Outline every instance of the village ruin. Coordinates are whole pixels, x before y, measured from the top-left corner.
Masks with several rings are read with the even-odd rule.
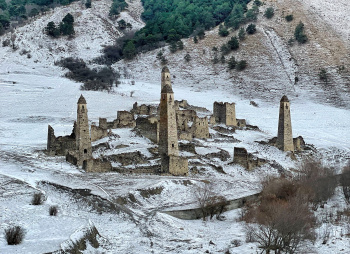
[[[217,131],[220,136],[230,138],[225,133],[229,132],[234,133],[236,129],[254,128],[246,124],[246,119],[236,119],[236,103],[222,102],[213,102],[213,115],[206,109],[189,105],[186,100],[179,101],[175,99],[172,87],[170,70],[165,66],[161,73],[161,93],[159,105],[138,105],[136,101],[130,111],[117,111],[117,119],[108,122],[106,118],[99,118],[99,125],[93,124],[89,128],[87,103],[82,94],[77,103],[77,119],[74,124],[71,135],[55,137],[54,129],[48,125],[47,154],[53,156],[65,156],[67,161],[81,168],[87,172],[101,172],[116,171],[122,173],[166,174],[184,176],[188,175],[190,168],[194,173],[197,167],[189,164],[189,158],[183,156],[181,151],[188,151],[196,155],[194,140],[199,139],[205,140],[213,138],[210,129]],[[153,142],[157,147],[151,151],[160,163],[154,166],[135,166],[148,161],[140,152],[122,153],[107,157],[93,158],[92,152],[95,148],[91,143],[112,135],[112,130],[118,128],[128,128]],[[293,139],[290,110],[290,103],[287,97],[283,96],[280,102],[278,130],[278,136],[264,143],[274,146],[283,151],[292,153],[302,151],[306,145],[302,137]],[[246,148],[233,145],[233,163],[240,165],[248,171],[265,164],[269,161],[248,152]],[[128,168],[116,167],[112,165],[111,158],[119,162],[122,166],[135,165],[132,169]],[[228,157],[221,152],[210,155],[224,160]]]

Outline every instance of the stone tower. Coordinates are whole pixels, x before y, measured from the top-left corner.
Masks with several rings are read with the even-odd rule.
[[[159,148],[158,148],[161,159],[161,173],[169,173],[175,175],[186,175],[188,172],[188,164],[187,159],[179,157],[178,141],[177,136],[177,132],[176,115],[174,103],[174,95],[171,84],[170,79],[170,74],[168,68],[164,67],[162,71],[162,83],[160,104],[159,137]]]
[[[287,97],[287,96],[284,95],[281,99],[280,103],[279,116],[279,121],[277,138],[277,142],[276,144],[278,148],[284,151],[294,151],[294,146],[293,142],[292,129],[291,121],[290,108],[290,103]]]
[[[76,145],[77,161],[77,165],[83,167],[83,169],[87,169],[87,165],[88,161],[92,158],[92,153],[91,140],[90,136],[88,119],[87,110],[87,104],[85,98],[81,95],[78,101],[77,112],[76,135]]]
[[[174,103],[174,94],[171,85],[166,84],[162,89],[161,93],[160,108],[160,125],[159,136],[160,140],[159,141],[159,150],[160,154],[173,155],[179,155],[178,147],[177,132],[176,117]]]
[[[220,102],[214,102],[213,109],[213,114],[215,118],[216,123],[222,123],[228,126],[237,126],[237,123],[235,111],[235,103],[231,103],[225,102],[226,103]]]
[[[170,72],[168,68],[168,67],[164,66],[166,67],[163,67],[161,74],[161,88],[162,90],[165,85],[169,85],[171,88],[171,83]]]

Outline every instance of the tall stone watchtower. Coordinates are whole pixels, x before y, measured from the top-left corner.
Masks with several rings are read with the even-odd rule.
[[[92,151],[90,134],[89,129],[87,110],[87,104],[85,98],[81,95],[78,101],[77,112],[76,135],[76,141],[77,165],[83,167],[83,169],[87,169],[87,165],[88,161],[92,158]]]
[[[169,85],[170,87],[172,86],[171,83],[170,71],[169,71],[168,67],[164,66],[166,67],[163,67],[161,74],[161,88],[162,90],[165,85]]]
[[[178,147],[177,132],[176,117],[174,103],[174,94],[171,85],[166,84],[161,90],[160,111],[160,115],[159,146],[159,153],[169,155],[179,155]]]
[[[175,175],[186,175],[188,172],[188,164],[187,159],[179,157],[178,141],[177,132],[176,115],[174,103],[174,95],[171,84],[170,79],[170,74],[168,68],[164,67],[162,71],[162,83],[160,104],[159,139],[159,146],[158,148],[161,159],[161,173],[169,173]]]
[[[293,142],[292,129],[291,121],[290,108],[290,103],[287,97],[285,95],[281,98],[280,102],[279,117],[279,121],[277,138],[277,142],[276,144],[278,148],[284,151],[294,151],[294,146]]]

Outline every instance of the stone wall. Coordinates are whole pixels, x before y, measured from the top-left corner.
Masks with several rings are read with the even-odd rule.
[[[136,120],[136,127],[140,134],[145,137],[151,140],[152,142],[157,143],[159,142],[159,125],[158,121],[156,117],[138,117]]]
[[[254,156],[250,153],[249,154],[245,148],[235,147],[234,148],[234,157],[233,162],[238,164],[248,170],[251,170],[266,163],[268,162],[264,159],[259,158]]]
[[[186,220],[190,220],[199,219],[203,218],[202,213],[202,208],[198,207],[198,208],[187,209],[181,210],[166,211],[162,212],[165,213],[180,219]],[[255,194],[244,197],[238,198],[233,200],[229,200],[223,210],[223,212],[243,207],[247,202],[255,201],[258,200],[260,193]]]
[[[97,140],[101,139],[108,136],[108,130],[95,125],[91,125],[91,141],[93,142]]]
[[[158,109],[157,108],[156,106],[143,104],[139,106],[138,105],[136,101],[133,105],[133,109],[130,111],[134,114],[143,115],[149,115],[156,114]]]
[[[235,103],[231,103],[225,102],[226,103],[220,102],[214,102],[213,109],[213,114],[215,118],[215,122],[219,124],[220,123],[224,124],[228,126],[237,126],[235,111]]]
[[[193,123],[191,127],[191,132],[193,133],[193,137],[195,138],[204,139],[209,138],[209,130],[208,121],[207,117],[199,118],[201,117],[195,116],[194,119]]]
[[[246,120],[244,119],[236,119],[237,125],[237,127],[242,127],[240,128],[245,127],[246,127]]]
[[[117,114],[117,128],[134,128],[136,125],[136,123],[134,119],[134,115],[131,113],[127,111],[118,111]]]
[[[54,133],[54,129],[49,125],[48,127],[48,131],[47,150],[48,154],[54,156],[54,155],[61,156],[65,156],[68,152],[69,151],[74,150],[76,149],[76,145],[75,132],[74,133],[75,128],[73,128],[72,134],[68,136],[60,136],[56,138]]]
[[[184,158],[177,156],[169,156],[169,173],[173,175],[179,175],[177,176],[184,175],[188,176],[188,160],[185,158]]]
[[[304,140],[302,136],[300,136],[296,138],[293,138],[294,151],[295,151],[299,152],[304,150],[305,149],[305,145],[306,145]]]
[[[111,122],[108,122],[106,118],[99,118],[99,127],[103,129],[112,129],[117,128],[117,121],[115,120]]]
[[[104,159],[91,159],[88,164],[88,166],[86,170],[88,172],[93,172],[98,173],[109,172],[113,169],[112,168],[111,162],[108,161]]]

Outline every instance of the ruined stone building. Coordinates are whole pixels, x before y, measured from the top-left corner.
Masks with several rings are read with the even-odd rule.
[[[237,126],[235,110],[235,103],[231,103],[225,102],[226,103],[220,102],[214,102],[213,109],[213,113],[215,120],[216,123],[220,123],[224,124],[228,126]]]
[[[159,148],[158,148],[161,159],[161,173],[169,173],[175,175],[188,175],[188,162],[186,158],[179,157],[178,140],[177,132],[176,115],[174,101],[174,95],[171,84],[170,79],[170,74],[168,68],[164,67],[161,74],[161,96],[160,103],[159,138]]]
[[[213,116],[209,118],[209,123],[212,124],[224,124],[227,126],[241,127],[245,127],[246,123],[245,119],[236,119],[235,103],[221,102],[214,102],[213,107]]]
[[[266,163],[267,161],[264,159],[259,158],[250,153],[249,154],[245,148],[238,147],[234,147],[234,157],[233,162],[238,164],[248,170],[251,170]]]
[[[73,131],[71,135],[62,137],[55,137],[53,128],[49,125],[48,128],[48,135],[47,150],[48,154],[53,155],[57,155],[66,156],[66,160],[71,163],[80,167],[89,172],[105,172],[111,170],[111,166],[110,162],[98,159],[93,159],[92,154],[91,138],[89,129],[87,104],[85,98],[81,95],[78,101],[77,110],[77,120],[74,124]]]
[[[135,102],[131,111],[131,113],[139,115],[150,115],[157,114],[158,110],[158,107],[151,105],[141,104],[139,107],[137,102]]]
[[[159,122],[156,116],[141,117],[139,116],[136,120],[136,128],[141,135],[151,140],[152,142],[157,143],[159,142]]]
[[[130,112],[126,111],[119,111],[117,112],[116,127],[119,128],[133,128],[136,126],[136,122],[134,118],[134,114]]]

